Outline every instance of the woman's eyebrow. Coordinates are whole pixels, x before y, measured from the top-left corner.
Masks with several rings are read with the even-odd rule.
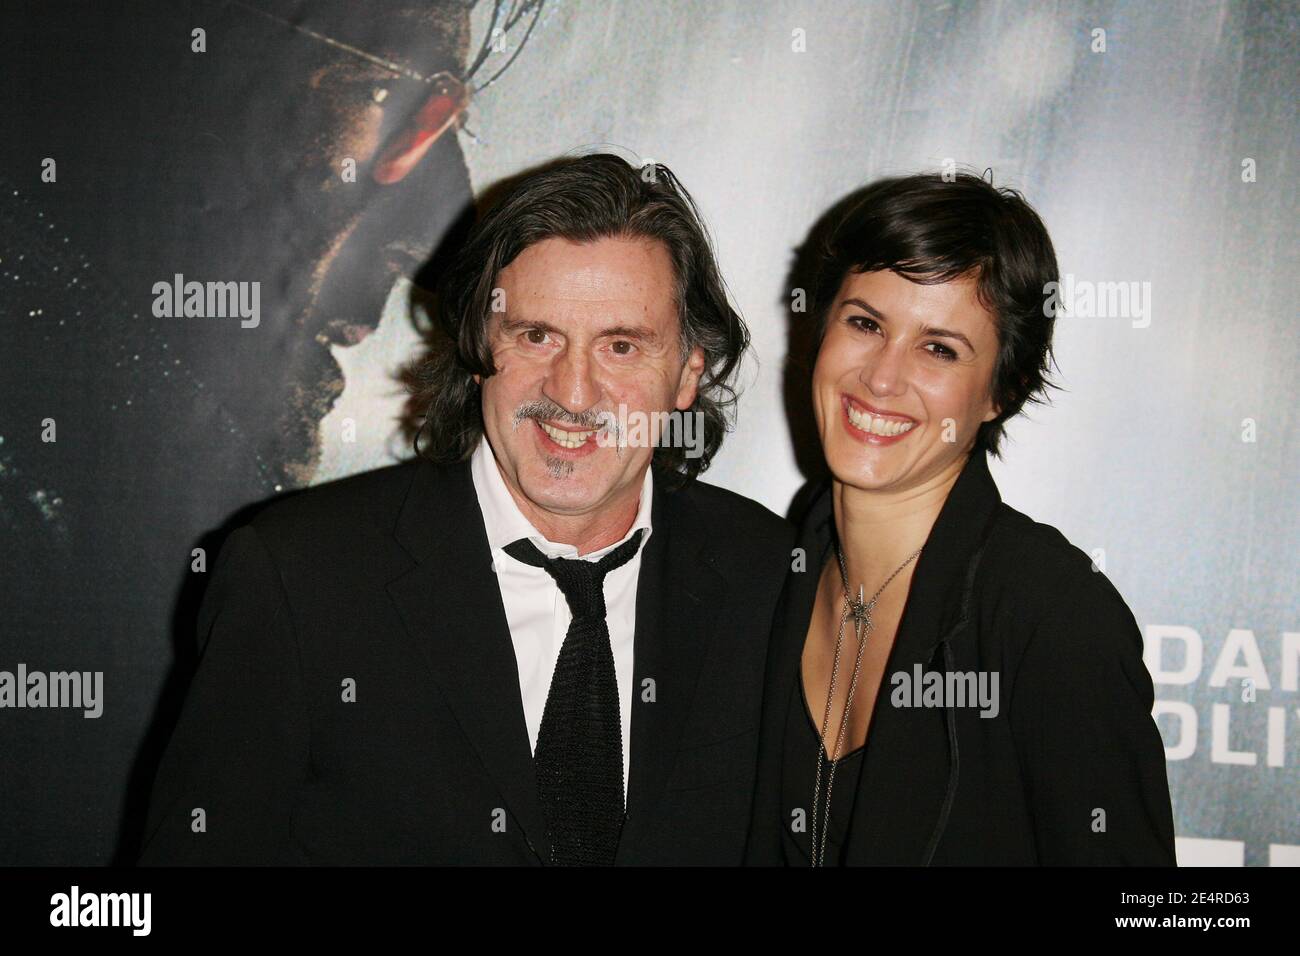
[[[923,337],[942,337],[951,338],[962,343],[973,352],[975,350],[967,337],[962,333],[955,331],[932,326],[925,326],[922,330]]]
[[[962,343],[971,351],[975,351],[969,339],[963,334],[957,331],[934,326],[927,325],[922,328],[922,337],[939,337],[950,338]],[[881,312],[862,299],[854,297],[844,299],[841,305],[852,305],[862,309],[880,321],[888,321],[887,317]]]
[[[886,316],[864,300],[856,297],[850,297],[842,301],[841,305],[852,305],[862,309],[874,317],[882,321],[887,321]]]

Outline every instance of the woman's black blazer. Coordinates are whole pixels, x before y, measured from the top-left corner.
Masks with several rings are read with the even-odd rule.
[[[1154,687],[1143,662],[1141,631],[1122,597],[1086,555],[1050,526],[1035,522],[1002,502],[982,451],[974,451],[954,485],[921,553],[877,701],[845,845],[845,863],[864,865],[1175,865],[1174,834],[1162,739],[1151,715]],[[807,555],[806,570],[790,572],[768,653],[757,782],[747,855],[748,864],[783,864],[783,828],[807,822],[811,794],[797,806],[786,806],[781,793],[783,734],[821,567],[831,551],[834,530],[829,480],[809,505],[798,543]],[[996,717],[982,717],[976,706],[903,707],[891,705],[891,674],[925,672],[998,672],[999,704]]]

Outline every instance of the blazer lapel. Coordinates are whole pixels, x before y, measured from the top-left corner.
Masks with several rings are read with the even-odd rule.
[[[875,704],[857,797],[851,815],[845,858],[847,865],[916,865],[930,862],[957,786],[959,769],[955,722],[946,710],[893,707],[891,675],[901,671],[910,675],[949,668],[946,644],[963,625],[963,597],[1001,497],[987,469],[986,453],[975,451],[957,479],[924,545]],[[831,486],[829,480],[809,509],[799,543],[808,553],[808,573],[790,576],[787,583],[783,646],[777,666],[778,678],[768,684],[769,692],[786,693],[799,678],[799,666],[820,570],[832,552],[834,531]],[[766,732],[780,733],[786,711],[780,706]]]
[[[955,719],[948,709],[893,707],[891,676],[902,671],[913,677],[919,672],[947,670],[949,658],[946,644],[963,624],[963,594],[968,585],[1001,497],[988,471],[986,453],[975,450],[955,482],[918,559],[909,594],[877,698],[862,774],[862,793],[871,794],[872,800],[857,799],[852,813],[846,857],[847,864],[928,864],[945,822],[958,779]]]
[[[467,463],[443,467],[422,463],[399,517],[394,535],[418,564],[388,585],[388,590],[405,623],[410,638],[456,718],[476,750],[533,852],[544,862],[550,857],[545,821],[536,789],[535,773],[521,697],[517,665],[480,510]]]
[[[642,557],[638,581],[634,652],[630,775],[627,814],[616,863],[635,859],[636,848],[663,794],[696,695],[700,667],[709,650],[717,614],[725,597],[726,582],[711,565],[706,543],[690,530],[701,526],[688,501],[663,489],[663,481],[655,480],[652,510],[652,533]],[[654,701],[646,700],[647,686],[653,686]]]

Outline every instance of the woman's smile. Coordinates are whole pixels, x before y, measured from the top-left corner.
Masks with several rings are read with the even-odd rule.
[[[875,445],[889,445],[897,443],[915,431],[919,421],[908,416],[882,410],[845,394],[841,397],[847,431],[854,438],[865,443]]]

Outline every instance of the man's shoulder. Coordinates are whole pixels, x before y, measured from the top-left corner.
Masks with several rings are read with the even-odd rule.
[[[411,459],[287,493],[262,507],[249,522],[265,541],[284,543],[320,543],[355,540],[359,533],[372,532],[391,533],[413,483],[423,470],[439,467],[421,459]]]
[[[776,545],[788,550],[793,541],[795,528],[790,523],[760,503],[733,491],[695,479],[682,487],[668,492],[669,500],[688,507],[693,521],[698,521],[698,532],[716,545],[738,549],[755,546]]]

